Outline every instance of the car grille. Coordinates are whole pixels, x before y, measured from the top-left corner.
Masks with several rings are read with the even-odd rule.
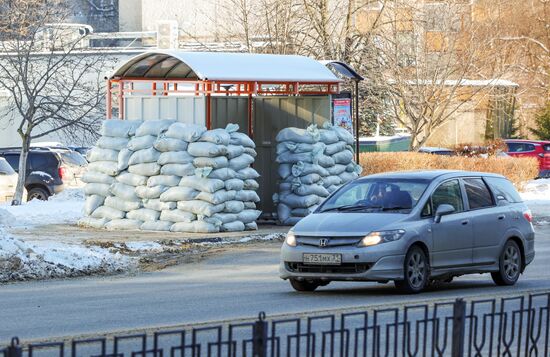
[[[300,262],[285,262],[286,269],[291,272],[308,273],[314,273],[353,274],[364,273],[370,268],[372,264],[368,264],[344,263],[340,265],[307,265]]]
[[[340,246],[356,246],[363,237],[363,236],[334,237],[314,236],[296,236],[297,244],[305,246],[312,246],[324,248]],[[319,244],[321,239],[325,240],[324,245]]]

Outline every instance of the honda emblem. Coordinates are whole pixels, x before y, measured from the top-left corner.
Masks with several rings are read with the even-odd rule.
[[[319,247],[326,247],[328,245],[329,239],[325,238],[321,238],[319,241]]]

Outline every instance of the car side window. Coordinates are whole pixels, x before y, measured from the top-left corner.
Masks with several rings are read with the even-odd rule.
[[[15,171],[18,172],[19,168],[19,154],[6,154],[4,157],[6,160]]]
[[[455,212],[460,212],[464,211],[462,196],[459,181],[457,180],[451,180],[443,183],[433,192],[432,197],[433,210],[437,211],[438,207],[443,204],[448,204],[454,207]]]
[[[431,217],[432,215],[432,209],[431,202],[429,199],[424,206],[421,212],[421,217]]]
[[[520,196],[517,192],[512,183],[508,180],[504,178],[494,177],[485,177],[484,179],[489,185],[492,189],[494,193],[497,200],[499,199],[499,196],[505,199],[510,203],[523,202]]]
[[[491,194],[489,190],[484,181],[480,178],[467,178],[463,180],[468,201],[470,209],[477,209],[481,208],[490,207],[494,205],[493,199]]]

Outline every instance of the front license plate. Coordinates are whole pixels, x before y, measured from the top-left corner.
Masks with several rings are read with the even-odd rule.
[[[303,263],[313,265],[341,265],[342,261],[341,254],[333,253],[320,254],[316,254],[304,253],[303,256]]]

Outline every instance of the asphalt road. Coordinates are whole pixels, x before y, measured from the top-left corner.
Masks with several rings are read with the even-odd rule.
[[[115,277],[16,283],[0,286],[0,345],[4,344],[13,336],[18,336],[24,340],[118,331],[238,318],[254,318],[260,310],[270,315],[387,304],[397,305],[474,296],[492,297],[543,289],[550,290],[550,270],[547,263],[550,258],[550,225],[537,226],[536,258],[514,287],[496,287],[487,274],[461,277],[452,282],[418,295],[400,295],[391,284],[363,283],[333,283],[313,293],[298,293],[293,291],[288,283],[278,278],[278,244],[268,244],[259,247],[233,250],[210,258],[200,263],[177,266],[157,272]]]

